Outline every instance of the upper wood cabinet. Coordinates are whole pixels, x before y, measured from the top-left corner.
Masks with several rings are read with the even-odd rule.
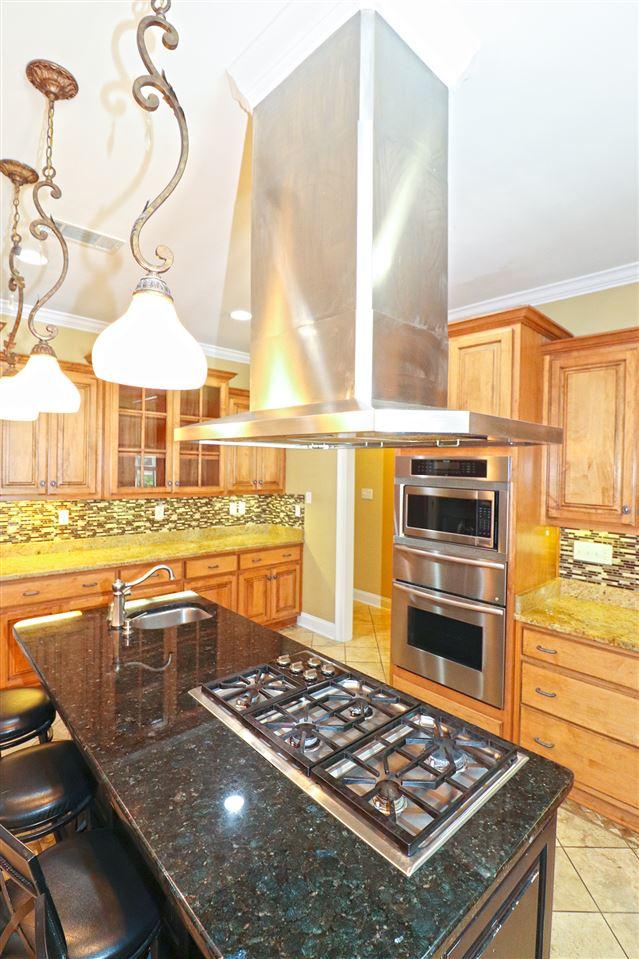
[[[639,328],[614,333],[589,336],[547,346],[544,350],[545,409],[548,423],[564,428],[563,445],[549,447],[546,454],[546,513],[548,521],[558,525],[626,531],[638,526],[638,450]]]
[[[228,448],[227,488],[230,492],[238,494],[283,492],[285,483],[285,450],[277,448],[263,447],[248,447],[234,446]],[[250,406],[248,390],[229,389],[229,410],[231,415],[249,411]]]
[[[41,414],[35,422],[1,421],[0,426],[0,495],[32,498],[46,495],[67,498],[95,497],[100,495],[102,487],[102,445],[103,387],[91,372],[65,363],[64,370],[78,388],[81,398],[80,410],[73,414]]]
[[[175,444],[174,463],[174,491],[184,495],[204,494],[209,495],[222,492],[225,484],[225,449],[221,446],[183,441]],[[234,373],[210,372],[204,386],[200,389],[175,393],[174,401],[175,427],[183,426],[207,420],[216,419],[226,415],[229,409],[228,382],[234,375]]]
[[[516,309],[461,321],[449,325],[449,358],[448,407],[539,422],[542,418],[543,398],[541,386],[543,359],[539,348],[552,340],[572,335],[534,308],[527,306]]]

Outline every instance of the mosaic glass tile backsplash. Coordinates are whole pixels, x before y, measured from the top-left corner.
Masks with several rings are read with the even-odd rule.
[[[561,529],[560,542],[559,574],[562,578],[578,580],[626,589],[639,591],[639,537],[633,535],[574,529]],[[612,546],[612,565],[607,565],[576,560],[573,555],[573,546],[575,541],[584,541],[602,543]]]
[[[255,524],[272,524],[304,528],[304,494],[286,494],[237,497],[214,497],[55,501],[17,501],[0,503],[0,543],[21,543],[56,540],[69,540],[109,535],[119,535],[224,526]],[[240,516],[229,515],[229,504],[235,500],[245,502],[245,514]],[[68,510],[69,520],[67,525],[58,525],[58,510]],[[164,519],[157,521],[153,515],[157,504],[164,504]],[[301,516],[295,516],[295,506],[301,506]]]

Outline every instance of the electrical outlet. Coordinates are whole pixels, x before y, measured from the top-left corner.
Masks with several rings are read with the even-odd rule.
[[[373,490],[370,488],[361,488],[361,498],[365,500],[373,500]]]
[[[592,542],[584,540],[576,540],[573,544],[573,555],[574,559],[589,563],[605,565],[612,565],[613,559],[613,554],[612,545],[603,543]]]
[[[232,516],[238,516],[238,502],[232,499],[229,504],[229,514]]]
[[[66,509],[59,509],[58,512],[58,525],[69,525],[69,511]]]
[[[154,520],[159,521],[164,520],[165,516],[165,505],[163,503],[154,505]]]
[[[295,517],[298,518],[302,517],[303,513],[302,505],[300,504],[296,504],[295,507]]]
[[[307,504],[311,504],[312,502],[312,492],[310,491],[306,491],[304,495],[306,505]]]

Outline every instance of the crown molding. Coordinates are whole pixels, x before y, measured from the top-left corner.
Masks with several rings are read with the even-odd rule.
[[[51,324],[60,327],[98,334],[110,324],[81,315],[43,308],[38,313],[38,320],[44,324]],[[200,343],[204,353],[208,357],[220,359],[241,364],[249,364],[250,358],[249,353],[212,344]],[[14,315],[15,307],[8,299],[0,299],[0,315]],[[33,304],[24,304],[23,315],[28,316]]]
[[[524,305],[536,306],[607,289],[639,282],[639,261],[604,270],[579,276],[565,280],[536,287],[469,304],[449,311],[448,315],[449,323],[469,317],[492,313]]]

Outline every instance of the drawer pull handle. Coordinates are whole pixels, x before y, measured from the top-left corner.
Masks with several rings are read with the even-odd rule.
[[[535,687],[535,692],[540,695],[549,698],[556,698],[557,694],[554,692],[545,691],[539,687]]]
[[[555,747],[554,743],[547,742],[537,737],[533,737],[534,741],[539,745],[547,749],[551,749]]]
[[[209,564],[207,568],[213,570],[217,569],[219,568],[219,564]]]
[[[257,557],[252,559],[252,563],[254,564],[262,562],[262,559],[259,557]]]
[[[97,586],[99,584],[96,582],[93,582],[89,583],[84,583],[82,584],[83,588],[92,588]]]
[[[543,646],[538,644],[536,647],[538,651],[542,652],[543,653],[551,655],[555,655],[557,654],[557,650],[549,648]]]
[[[38,590],[27,590],[22,593],[23,596],[28,597],[35,596],[39,595],[40,591]]]

